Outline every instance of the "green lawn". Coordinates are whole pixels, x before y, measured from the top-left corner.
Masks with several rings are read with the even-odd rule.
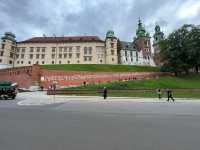
[[[200,88],[200,75],[191,75],[189,76],[173,77],[169,76],[156,78],[151,79],[137,80],[121,82],[115,82],[102,84],[96,85],[88,85],[85,87],[81,86],[72,88],[73,89],[95,89],[103,89],[101,88],[106,87],[109,89],[126,89],[139,88],[143,89],[145,88],[149,89],[166,88],[170,88],[174,89],[177,88]]]
[[[92,90],[103,89],[103,87],[107,87],[109,89],[145,89],[155,89],[159,88],[164,89],[168,88],[175,89],[179,89],[184,88],[195,89],[193,88],[199,89],[200,87],[200,75],[189,75],[191,76],[172,77],[168,76],[166,77],[162,77],[151,79],[138,80],[132,81],[118,82],[108,83],[96,85],[87,85],[86,87],[80,86],[81,87],[68,88],[71,89],[77,90],[80,89],[85,89]],[[156,93],[148,92],[144,93],[109,93],[110,96],[124,97],[157,97]],[[174,95],[176,97],[183,97],[188,98],[192,97],[196,98],[200,98],[200,93],[196,92],[175,92]],[[166,93],[162,93],[164,94],[162,95],[166,97]]]
[[[60,64],[58,65],[42,65],[42,69],[43,68],[51,70],[55,70],[72,71],[83,71],[100,72],[158,72],[161,70],[157,67],[143,66],[139,66],[121,65],[106,65],[88,64]]]

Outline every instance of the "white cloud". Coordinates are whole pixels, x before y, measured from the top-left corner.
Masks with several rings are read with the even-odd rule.
[[[190,0],[185,3],[183,3],[179,10],[177,12],[177,17],[181,18],[179,19],[184,19],[193,18],[197,16],[200,12],[200,1],[194,0]]]

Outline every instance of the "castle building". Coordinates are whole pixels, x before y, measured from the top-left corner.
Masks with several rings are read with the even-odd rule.
[[[0,50],[0,68],[5,68],[12,67],[14,64],[14,59],[16,47],[17,43],[16,45],[15,35],[10,32],[6,32],[5,34],[6,35],[2,37],[2,40]]]
[[[137,36],[133,42],[120,42],[119,44],[119,39],[115,36],[114,31],[109,31],[107,32],[105,40],[101,40],[98,36],[83,36],[61,37],[34,37],[23,41],[17,42],[13,33],[7,32],[5,34],[2,38],[2,41],[0,49],[0,68],[11,67],[30,66],[34,64],[38,64],[42,65],[49,64],[109,64],[140,65],[153,65],[152,61],[151,44],[149,35],[146,31],[140,20],[139,20],[137,32]],[[120,43],[120,49],[118,46]]]
[[[121,53],[120,59],[121,57],[121,62],[122,64],[133,65],[148,65],[153,66],[154,64],[151,49],[151,40],[150,42],[151,37],[150,37],[149,33],[146,32],[145,28],[142,23],[140,19],[139,21],[138,26],[136,33],[136,37],[135,37],[133,42],[121,42]]]
[[[157,66],[160,66],[161,65],[160,50],[159,41],[160,43],[163,39],[164,41],[164,34],[161,30],[159,25],[156,25],[155,30],[154,37],[153,35],[154,39],[153,43],[154,53],[154,61]]]

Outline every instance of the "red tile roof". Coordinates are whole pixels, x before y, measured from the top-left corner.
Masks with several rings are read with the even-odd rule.
[[[36,37],[23,41],[17,43],[64,43],[79,42],[105,42],[103,41],[97,36],[73,36],[71,37]]]

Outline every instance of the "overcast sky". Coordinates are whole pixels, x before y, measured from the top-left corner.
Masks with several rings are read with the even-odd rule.
[[[56,36],[71,35],[95,35],[100,36],[103,40],[108,29],[109,30],[114,30],[117,37],[121,40],[133,41],[132,40],[135,34],[139,16],[145,24],[146,29],[152,34],[156,23],[161,25],[163,31],[166,33],[170,32],[184,24],[200,24],[200,0],[129,0],[0,0],[0,32],[1,36],[5,31],[10,31],[16,34],[18,40],[23,40],[35,36],[41,36],[44,34],[51,37],[54,33]]]

